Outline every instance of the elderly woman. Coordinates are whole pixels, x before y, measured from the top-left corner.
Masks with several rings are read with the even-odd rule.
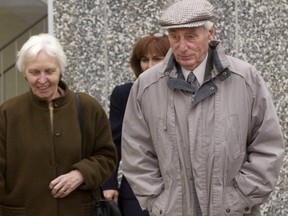
[[[166,54],[170,47],[169,43],[168,36],[160,33],[144,35],[135,43],[130,58],[130,65],[136,78],[143,72],[155,65],[163,61]],[[130,186],[125,177],[123,177],[118,191],[117,173],[119,165],[117,169],[109,180],[104,185],[104,195],[106,199],[113,200],[118,203],[123,216],[147,216],[149,215],[147,211],[142,211],[136,198]],[[115,143],[118,151],[119,162],[121,158],[121,134],[122,126],[127,100],[133,83],[130,82],[125,84],[115,87],[111,95],[110,102],[110,114],[109,119],[111,124],[113,137]]]
[[[0,107],[0,215],[35,216],[91,216],[92,208],[92,193],[99,197],[99,186],[110,177],[115,168],[117,160],[116,150],[114,146],[108,119],[100,104],[92,97],[84,93],[80,93],[81,118],[83,122],[82,135],[77,115],[76,96],[61,79],[66,65],[66,57],[60,44],[55,37],[47,34],[41,34],[32,37],[24,44],[19,53],[16,65],[20,72],[22,72],[30,87],[30,91],[24,94],[4,102]],[[81,156],[81,149],[84,149],[83,156]]]

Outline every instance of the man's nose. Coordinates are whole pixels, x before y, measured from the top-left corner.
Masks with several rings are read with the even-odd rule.
[[[181,51],[186,51],[188,47],[187,45],[187,41],[183,38],[181,38],[178,43],[179,43],[178,46]]]

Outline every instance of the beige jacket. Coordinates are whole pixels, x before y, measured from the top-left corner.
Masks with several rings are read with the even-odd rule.
[[[123,125],[122,148],[123,171],[142,207],[149,210],[151,216],[161,215],[170,216],[196,216],[197,200],[195,194],[197,194],[203,216],[244,215],[260,215],[259,206],[266,200],[273,189],[277,181],[284,154],[284,145],[280,128],[274,106],[264,81],[254,67],[238,59],[225,55],[222,46],[215,41],[210,46],[204,82],[193,97],[193,90],[184,80],[180,68],[175,66],[171,50],[167,55],[163,64],[157,65],[141,75],[133,85],[127,106]],[[196,187],[196,193],[192,190]]]

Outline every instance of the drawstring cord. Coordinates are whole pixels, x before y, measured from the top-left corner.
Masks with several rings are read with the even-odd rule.
[[[168,119],[167,115],[168,117],[168,112],[169,100],[169,96],[168,98],[169,94],[169,88],[167,88],[166,106],[165,117],[164,127],[164,131],[167,131],[167,126],[168,122],[167,124]]]

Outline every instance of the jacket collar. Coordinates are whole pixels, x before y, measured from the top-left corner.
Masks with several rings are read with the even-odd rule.
[[[204,78],[204,82],[208,81],[218,76],[222,81],[228,78],[231,74],[231,73],[228,68],[229,64],[223,48],[218,41],[213,41],[209,44],[208,57],[205,72]],[[170,58],[165,58],[166,64],[167,65],[164,71],[164,75],[169,75],[168,82],[169,89],[170,88],[174,89],[173,88],[191,91],[192,87],[188,84],[187,83],[182,75],[182,71],[180,66],[179,65],[176,61],[174,56],[171,50],[168,54]]]
[[[182,72],[181,67],[176,61],[174,56],[171,50],[167,55],[165,59],[163,63],[167,65],[163,73],[168,77],[167,84],[170,89],[178,89],[194,93],[196,93],[193,102],[193,106],[216,92],[217,92],[217,87],[213,80],[218,78],[222,81],[226,80],[231,74],[231,71],[227,68],[229,67],[229,63],[223,48],[218,41],[212,41],[209,45],[207,64],[205,69],[204,82],[196,92],[193,86],[189,85],[185,80]]]
[[[210,70],[211,72],[212,78],[217,77],[215,76],[221,75],[220,78],[222,81],[228,78],[231,74],[230,70],[228,68],[230,64],[229,65],[228,59],[226,55],[223,47],[220,43],[219,41],[212,41],[209,45],[208,57],[206,69],[205,76],[207,73],[207,76]],[[225,71],[226,72],[223,77],[223,72]],[[208,64],[209,66],[209,68],[207,68]],[[210,60],[209,58],[210,55]],[[214,69],[213,67],[214,64]]]

